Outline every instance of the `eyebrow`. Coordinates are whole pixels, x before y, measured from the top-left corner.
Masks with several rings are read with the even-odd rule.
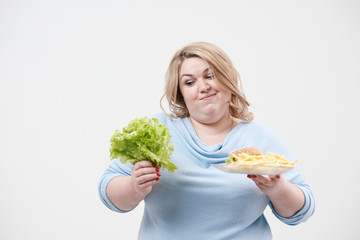
[[[182,74],[180,78],[180,81],[183,77],[187,76],[189,77],[193,77],[193,75],[192,74]],[[207,68],[202,72],[204,73],[208,72],[210,69],[211,68]]]

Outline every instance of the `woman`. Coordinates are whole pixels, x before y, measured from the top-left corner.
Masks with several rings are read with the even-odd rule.
[[[163,172],[146,160],[139,162],[134,166],[122,164],[119,160],[114,160],[102,177],[99,188],[101,199],[107,207],[118,212],[126,212],[132,210],[144,199],[145,209],[138,239],[272,239],[271,230],[263,214],[265,207],[269,205],[277,217],[286,224],[295,225],[308,219],[314,211],[314,201],[310,187],[306,184],[303,176],[296,168],[282,175],[271,176],[232,174],[222,172],[211,165],[215,163],[222,163],[232,151],[245,147],[253,146],[259,148],[264,152],[272,152],[292,159],[290,152],[279,138],[271,130],[252,121],[253,117],[248,110],[249,105],[242,91],[239,75],[227,55],[218,47],[208,43],[201,42],[188,45],[176,53],[170,63],[166,77],[166,88],[165,95],[168,101],[171,114],[159,114],[154,116],[169,128],[175,149],[170,160],[177,165],[178,169],[175,173]]]

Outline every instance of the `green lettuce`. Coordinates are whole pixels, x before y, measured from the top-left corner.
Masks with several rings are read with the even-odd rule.
[[[111,142],[110,155],[111,159],[119,158],[123,164],[130,163],[134,164],[139,161],[147,160],[153,163],[157,166],[162,166],[164,170],[167,170],[174,173],[178,167],[170,161],[170,157],[174,149],[173,143],[171,141],[171,135],[169,132],[167,127],[163,124],[159,123],[158,119],[154,118],[150,119],[146,117],[141,118],[132,120],[126,127],[124,127],[122,132],[119,130],[115,130],[115,132],[111,138]]]

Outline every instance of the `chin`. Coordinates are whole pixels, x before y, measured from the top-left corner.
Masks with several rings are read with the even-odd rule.
[[[208,105],[201,108],[191,109],[189,109],[190,115],[192,119],[208,124],[210,124],[216,122],[229,113],[229,111],[224,111],[224,109],[229,109],[229,105],[220,106],[216,105]]]
[[[201,122],[209,124],[214,123],[220,120],[224,115],[224,113],[217,111],[210,111],[212,112],[207,112],[202,114],[202,119],[203,121]]]

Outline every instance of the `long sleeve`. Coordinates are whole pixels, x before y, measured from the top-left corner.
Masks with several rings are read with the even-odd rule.
[[[108,208],[113,211],[122,213],[127,212],[119,209],[110,201],[106,193],[106,189],[108,184],[114,177],[123,175],[127,176],[131,175],[132,164],[122,164],[119,159],[114,159],[109,166],[105,171],[101,177],[98,188],[98,192],[101,200],[104,204]]]
[[[169,128],[175,148],[170,160],[179,167],[175,173],[161,170],[161,177],[159,182],[153,186],[152,190],[145,199],[144,213],[139,233],[138,239],[143,240],[194,239],[194,235],[198,239],[272,239],[270,228],[263,213],[266,207],[271,204],[268,197],[257,188],[253,181],[249,179],[243,174],[233,174],[220,171],[213,164],[224,163],[230,152],[240,148],[251,146],[258,147],[264,152],[268,151],[286,156],[290,160],[294,160],[290,152],[277,136],[270,130],[254,122],[241,122],[234,128],[222,143],[210,146],[202,142],[197,136],[188,118],[182,118],[173,120],[168,118],[165,114],[159,114],[155,116]],[[306,199],[304,207],[291,218],[282,218],[278,216],[280,220],[288,224],[297,224],[309,218],[314,210],[314,202],[311,190],[300,171],[294,169],[284,175],[288,180],[297,185],[303,190]],[[119,175],[130,175],[132,166],[123,164],[116,158],[104,173],[99,184],[99,195],[104,204],[113,211],[122,212],[113,205],[106,196],[106,187],[112,178]]]
[[[300,223],[305,221],[312,216],[315,210],[315,200],[310,186],[306,182],[305,177],[300,171],[298,167],[284,174],[284,177],[293,184],[300,188],[304,194],[305,199],[305,203],[303,207],[296,214],[291,217],[287,218],[282,217],[275,211],[273,206],[271,202],[269,204],[270,208],[271,208],[274,215],[280,220],[286,224],[291,225],[296,225]],[[255,124],[257,130],[251,130],[258,133],[257,139],[263,139],[257,141],[262,144],[258,146],[265,152],[271,152],[286,156],[290,161],[295,161],[294,157],[286,145],[271,129]]]
[[[275,211],[273,206],[271,202],[269,204],[270,208],[271,208],[274,215],[280,220],[286,224],[291,225],[296,225],[300,223],[304,222],[310,218],[313,214],[315,210],[315,202],[313,194],[309,185],[305,183],[304,177],[301,175],[295,175],[299,177],[292,179],[291,176],[295,174],[291,173],[286,174],[286,178],[287,178],[294,184],[301,189],[303,193],[305,198],[305,202],[303,207],[295,214],[289,218],[285,218],[281,216]]]

